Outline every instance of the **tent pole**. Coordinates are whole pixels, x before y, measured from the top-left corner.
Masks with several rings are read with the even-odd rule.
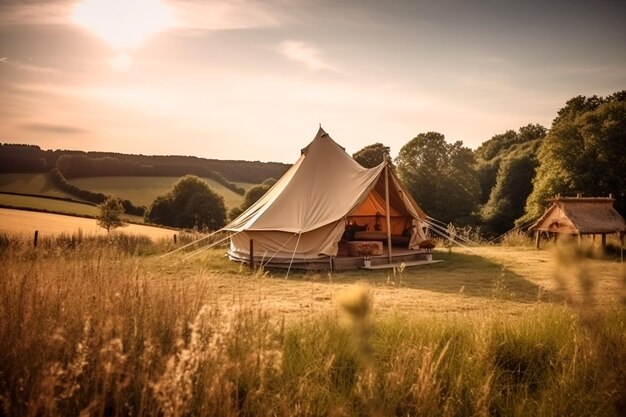
[[[386,213],[387,239],[388,245],[388,259],[390,265],[392,262],[392,247],[390,219],[389,191],[389,184],[388,161],[385,167],[385,191]]]

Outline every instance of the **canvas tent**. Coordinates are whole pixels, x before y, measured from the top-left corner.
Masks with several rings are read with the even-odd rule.
[[[352,222],[368,229],[391,236],[406,235],[408,242],[404,247],[415,248],[425,237],[421,228],[413,226],[426,216],[402,185],[386,162],[368,170],[355,161],[320,127],[315,139],[302,150],[300,157],[263,197],[229,224],[223,230],[231,232],[229,255],[233,260],[249,260],[251,241],[255,258],[282,260],[306,260],[333,257],[338,254],[338,244],[344,235],[347,224]]]

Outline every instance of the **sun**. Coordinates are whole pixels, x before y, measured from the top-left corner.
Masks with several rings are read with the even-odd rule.
[[[171,22],[171,13],[167,6],[160,0],[82,0],[77,5],[72,16],[74,22],[84,27],[102,39],[120,54],[135,48],[151,36],[167,28]]]

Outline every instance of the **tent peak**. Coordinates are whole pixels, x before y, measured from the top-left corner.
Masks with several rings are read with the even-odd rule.
[[[316,143],[325,141],[329,141],[333,144],[338,147],[345,152],[345,148],[334,141],[327,132],[325,132],[320,123],[320,126],[317,133],[315,137],[305,148],[301,149],[301,155],[306,155],[311,147]]]

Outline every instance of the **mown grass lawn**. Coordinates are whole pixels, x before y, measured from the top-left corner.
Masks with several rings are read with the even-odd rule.
[[[286,280],[286,270],[278,270],[250,272],[248,268],[228,261],[224,249],[212,250],[188,259],[176,254],[166,258],[146,260],[154,270],[164,277],[175,276],[181,279],[196,279],[200,270],[204,284],[210,287],[213,294],[224,300],[243,298],[248,301],[260,301],[269,309],[286,314],[304,315],[314,312],[333,310],[335,293],[356,284],[369,287],[376,314],[471,314],[483,316],[502,316],[523,314],[543,304],[562,304],[579,300],[584,296],[582,279],[591,276],[595,305],[602,307],[618,304],[621,300],[623,264],[610,257],[595,259],[571,257],[567,269],[557,259],[557,252],[551,249],[538,251],[532,248],[487,246],[469,249],[454,248],[449,254],[446,250],[435,251],[434,259],[443,259],[442,263],[403,269],[373,271],[359,270],[336,273],[291,271]]]

